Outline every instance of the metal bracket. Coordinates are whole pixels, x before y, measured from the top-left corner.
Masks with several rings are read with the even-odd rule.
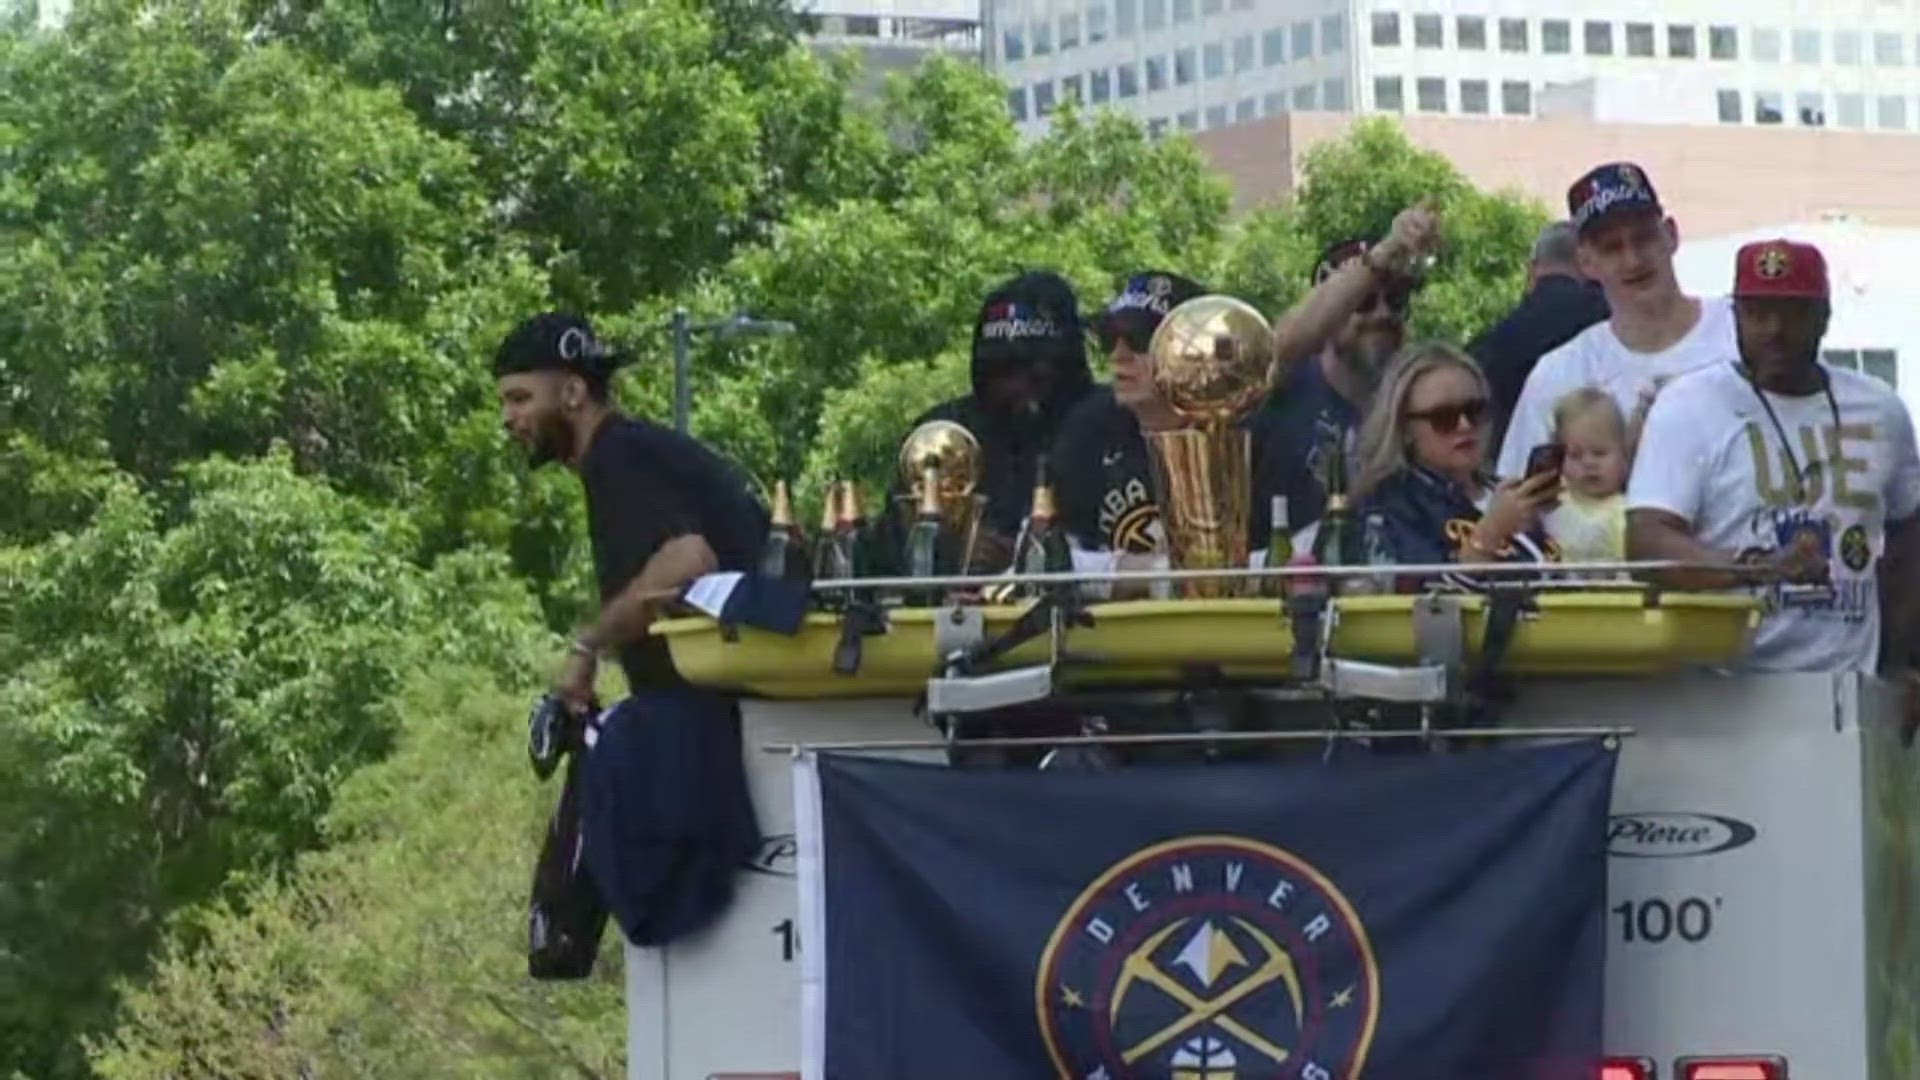
[[[936,715],[983,712],[1047,699],[1053,693],[1052,665],[1035,665],[976,677],[936,677],[927,682],[928,713]]]
[[[1445,702],[1449,694],[1448,670],[1443,666],[1427,665],[1406,668],[1329,658],[1321,666],[1321,684],[1336,696],[1389,702],[1423,704]]]
[[[1411,609],[1417,654],[1424,664],[1438,665],[1452,671],[1464,669],[1466,654],[1466,638],[1461,597],[1430,592],[1416,598]]]
[[[983,609],[973,606],[949,605],[938,610],[934,617],[934,639],[938,665],[942,671],[955,653],[964,653],[980,644],[985,636]]]

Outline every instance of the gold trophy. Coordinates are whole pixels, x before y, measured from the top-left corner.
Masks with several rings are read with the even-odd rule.
[[[948,420],[931,420],[916,427],[904,440],[898,453],[898,468],[904,493],[895,513],[905,512],[909,523],[921,504],[926,486],[931,483],[936,489],[938,501],[948,534],[960,540],[960,564],[956,570],[963,575],[969,572],[986,496],[977,492],[983,459],[977,439],[964,425]]]
[[[1238,423],[1265,397],[1274,378],[1274,336],[1269,322],[1251,305],[1230,297],[1210,294],[1189,300],[1169,312],[1151,338],[1147,357],[1156,391],[1189,426],[1178,430],[1146,433],[1172,569],[1216,569],[1242,567],[1248,563],[1252,465],[1250,436]],[[1225,579],[1199,579],[1181,582],[1177,594],[1187,597],[1226,597],[1246,593],[1243,583]]]

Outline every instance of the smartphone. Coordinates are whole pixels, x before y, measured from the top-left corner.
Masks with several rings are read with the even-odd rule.
[[[1526,478],[1530,479],[1543,473],[1559,473],[1563,466],[1565,455],[1565,445],[1555,442],[1536,445],[1530,452],[1527,460],[1525,472]]]

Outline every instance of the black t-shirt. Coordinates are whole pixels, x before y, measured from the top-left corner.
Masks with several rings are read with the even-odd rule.
[[[1161,517],[1149,448],[1133,413],[1117,402],[1110,387],[1102,386],[1090,392],[1064,421],[1050,458],[1061,517],[1070,537],[1083,549],[1142,554],[1158,551],[1163,537]],[[1255,477],[1256,490],[1250,493],[1250,543],[1257,548],[1265,545],[1269,524],[1269,502]],[[1260,461],[1259,437],[1256,433],[1252,459]]]
[[[723,570],[750,571],[768,532],[770,519],[745,472],[691,437],[636,418],[615,414],[606,418],[595,433],[581,464],[596,575],[602,604],[620,593],[669,539],[696,533],[707,541]],[[650,637],[621,649],[618,656],[632,688],[684,687],[661,639]]]

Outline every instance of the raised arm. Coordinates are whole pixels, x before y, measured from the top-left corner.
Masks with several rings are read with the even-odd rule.
[[[1361,309],[1376,292],[1392,283],[1394,277],[1411,278],[1423,258],[1439,243],[1440,223],[1437,212],[1425,201],[1397,215],[1387,237],[1359,258],[1349,260],[1278,318],[1275,324],[1276,364],[1285,367],[1318,353],[1349,316]]]

